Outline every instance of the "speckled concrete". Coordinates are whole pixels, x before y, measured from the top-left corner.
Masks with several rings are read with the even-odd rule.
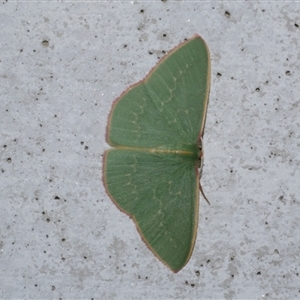
[[[269,2],[265,4],[256,2],[180,2],[171,0],[151,2],[70,2],[62,3],[2,1],[0,11],[0,135],[0,171],[0,298],[47,298],[142,299],[300,299],[300,200],[299,196],[300,160],[300,88],[299,80],[300,58],[300,3]],[[143,78],[162,55],[162,50],[167,51],[195,33],[200,34],[210,47],[212,63],[212,81],[205,136],[205,167],[202,180],[203,187],[212,204],[208,206],[202,199],[197,241],[191,260],[181,272],[173,274],[153,256],[141,240],[131,220],[117,209],[106,194],[101,181],[102,154],[109,147],[105,142],[105,129],[108,113],[115,98],[128,86]]]

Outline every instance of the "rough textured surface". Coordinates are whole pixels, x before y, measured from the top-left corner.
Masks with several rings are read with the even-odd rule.
[[[300,298],[299,262],[300,250],[300,200],[298,195],[300,172],[299,117],[300,109],[299,60],[300,8],[294,3],[221,3],[164,1],[155,3],[120,2],[104,3],[83,2],[79,3],[13,3],[2,1],[1,6],[0,108],[1,153],[0,170],[0,298],[63,298],[142,299],[222,298],[285,299]],[[203,173],[202,184],[211,203],[210,207],[202,200],[197,241],[191,260],[181,272],[173,274],[152,255],[140,238],[131,220],[117,209],[105,193],[101,180],[101,155],[108,147],[105,142],[105,128],[109,111],[114,100],[125,88],[143,78],[163,54],[195,33],[201,34],[210,47],[212,63],[212,82],[205,136],[205,168]]]

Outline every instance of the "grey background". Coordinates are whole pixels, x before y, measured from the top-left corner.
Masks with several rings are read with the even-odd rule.
[[[0,8],[0,97],[1,163],[0,170],[0,298],[51,298],[152,299],[247,299],[300,299],[300,203],[299,194],[300,100],[299,67],[300,8],[298,2],[186,2],[182,1],[152,2],[24,2],[2,1]],[[117,209],[106,194],[101,179],[103,152],[110,147],[105,142],[105,127],[112,103],[128,86],[142,79],[163,55],[162,51],[168,51],[197,32],[203,37],[210,48],[212,64],[212,81],[205,135],[205,165],[201,182],[212,206],[201,199],[200,217],[196,245],[189,263],[179,274],[174,274],[156,259],[141,240],[132,221]]]

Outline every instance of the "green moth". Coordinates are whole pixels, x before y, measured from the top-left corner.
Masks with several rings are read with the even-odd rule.
[[[114,148],[105,152],[103,163],[103,180],[107,193],[119,209],[132,217],[143,240],[152,252],[166,265],[173,271],[177,272],[185,266],[191,255],[195,244],[198,222],[199,200],[199,188],[203,195],[202,189],[199,181],[203,162],[202,140],[208,102],[210,82],[210,59],[208,47],[202,38],[197,35],[182,43],[174,49],[159,62],[144,79],[130,87],[118,97],[112,106],[108,121],[106,137],[107,143]]]

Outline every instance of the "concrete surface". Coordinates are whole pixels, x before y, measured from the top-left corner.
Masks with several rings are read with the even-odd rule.
[[[300,160],[300,86],[299,82],[300,54],[300,2],[241,2],[182,2],[176,1],[136,2],[86,2],[16,2],[3,0],[0,9],[0,92],[1,168],[0,191],[0,298],[27,298],[162,299],[300,299],[300,200],[299,196]],[[152,255],[140,238],[131,220],[117,209],[106,194],[101,181],[102,154],[109,147],[105,142],[105,128],[111,105],[124,89],[144,77],[162,55],[195,33],[201,34],[210,47],[212,63],[212,83],[205,135],[205,167],[202,179],[202,185],[212,204],[210,208],[201,198],[200,219],[196,244],[191,260],[181,272],[173,274]]]

